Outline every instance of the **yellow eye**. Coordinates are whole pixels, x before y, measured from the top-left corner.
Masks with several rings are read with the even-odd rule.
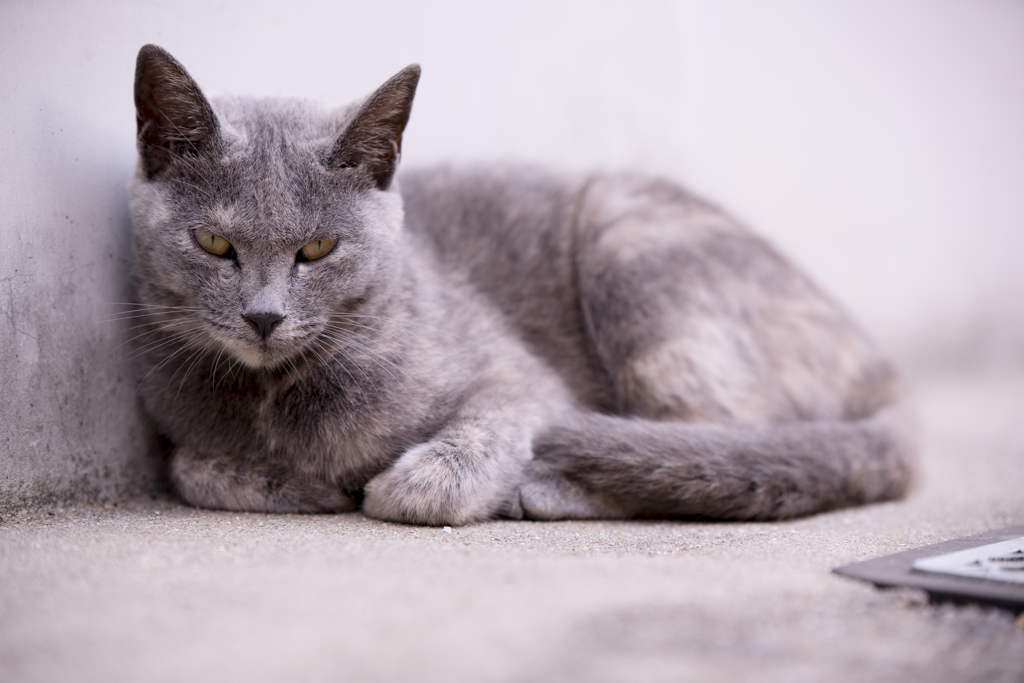
[[[205,230],[198,230],[195,234],[196,241],[207,251],[212,254],[219,256],[224,256],[232,249],[232,245],[224,238],[209,231]]]
[[[302,261],[310,261],[318,259],[330,252],[336,241],[328,239],[318,239],[310,242],[302,247],[297,256],[297,260]]]

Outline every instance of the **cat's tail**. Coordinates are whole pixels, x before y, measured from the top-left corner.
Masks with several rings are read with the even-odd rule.
[[[580,416],[573,424],[550,429],[534,442],[535,459],[529,464],[520,496],[525,516],[537,519],[661,516],[706,517],[720,519],[783,519],[847,506],[900,498],[909,490],[916,457],[916,420],[905,404],[893,404],[859,420],[798,422],[769,427],[704,426],[593,414]]]

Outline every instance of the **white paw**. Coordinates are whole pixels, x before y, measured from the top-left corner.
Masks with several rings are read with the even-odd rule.
[[[363,511],[370,517],[392,521],[430,525],[463,524],[488,518],[494,507],[494,496],[486,477],[481,477],[481,458],[444,441],[435,441],[419,445],[406,452],[390,468],[374,478],[366,485]]]

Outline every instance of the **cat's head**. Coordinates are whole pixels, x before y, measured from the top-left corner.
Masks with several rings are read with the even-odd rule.
[[[298,100],[240,99],[208,100],[182,66],[163,49],[149,44],[139,51],[135,82],[139,165],[130,189],[134,235],[133,275],[141,304],[160,314],[158,323],[188,346],[226,352],[253,368],[274,368],[319,342],[332,314],[353,310],[388,286],[403,215],[401,201],[393,180],[419,74],[418,65],[405,68],[363,101],[337,110]]]

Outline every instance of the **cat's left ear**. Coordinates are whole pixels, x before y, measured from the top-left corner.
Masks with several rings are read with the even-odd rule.
[[[141,48],[137,59],[134,92],[136,109],[138,144],[144,170],[148,178],[153,178],[166,168],[180,162],[189,163],[187,158],[217,150],[219,142],[219,127],[217,119],[210,104],[197,85],[181,64],[162,48],[149,44]]]
[[[413,99],[420,75],[420,67],[414,64],[405,68],[390,79],[368,98],[358,111],[352,121],[336,142],[327,160],[327,164],[333,168],[360,168],[367,172],[371,181],[376,188],[386,190],[390,185],[400,157],[402,136],[409,119]]]

